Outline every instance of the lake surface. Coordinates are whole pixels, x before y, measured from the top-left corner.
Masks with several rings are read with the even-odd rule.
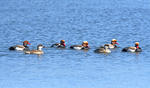
[[[78,0],[10,0],[0,0],[0,44],[1,42],[0,51],[0,88],[149,88],[150,77],[149,73],[150,63],[150,36],[150,1],[146,0]],[[26,55],[22,52],[16,51],[9,51],[8,48],[13,45],[22,44],[23,40],[28,40],[32,45],[28,46],[32,49],[35,49],[38,44],[42,44],[46,46],[43,50],[44,54],[40,56],[34,55]],[[112,38],[117,38],[120,48],[114,49],[111,54],[97,54],[93,52],[97,47],[106,43],[110,43]],[[140,42],[140,46],[144,51],[138,54],[132,53],[125,53],[121,52],[121,49],[127,46],[133,46],[136,41]],[[88,41],[91,48],[89,51],[70,50],[68,46],[76,44],[81,44],[83,41]],[[49,48],[51,44],[61,41],[59,40],[63,39],[66,41],[67,49],[61,49]]]

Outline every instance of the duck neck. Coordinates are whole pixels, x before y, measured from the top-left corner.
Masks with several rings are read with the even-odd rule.
[[[112,45],[116,45],[112,42],[111,43]]]
[[[108,49],[105,45],[104,48],[106,51]]]
[[[61,43],[61,45],[65,46],[65,43]]]
[[[37,47],[37,50],[42,50],[42,48],[41,47]]]
[[[139,46],[139,45],[135,45],[135,46],[138,50]]]
[[[82,44],[83,47],[88,48],[89,48],[88,44]]]
[[[28,47],[26,43],[23,43],[24,48],[25,47]]]

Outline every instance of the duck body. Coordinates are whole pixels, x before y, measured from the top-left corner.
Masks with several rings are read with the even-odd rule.
[[[8,49],[11,50],[19,50],[17,51],[29,50],[29,48],[30,47],[26,46],[31,44],[27,41],[25,41],[24,40],[23,45],[18,45],[12,46]]]
[[[26,54],[37,54],[40,55],[45,53],[43,52],[42,49],[43,48],[45,47],[41,44],[40,43],[37,47],[37,50],[30,50],[23,52]]]
[[[58,43],[54,44],[50,47],[59,48],[65,48],[65,45],[59,44],[61,43]]]
[[[124,52],[142,52],[142,50],[139,46],[139,48],[133,47],[126,47],[121,50]]]
[[[109,45],[108,48],[111,49],[117,48],[117,46],[112,44],[107,44]]]
[[[116,39],[112,39],[110,44],[107,44],[107,45],[109,49],[114,49],[114,48],[117,48],[117,45],[119,45],[119,44]],[[116,44],[117,44],[117,45]]]
[[[27,46],[19,45],[15,45],[17,46],[12,46],[8,49],[11,50],[17,50],[18,51],[29,50],[29,47]]]
[[[99,48],[93,51],[96,53],[111,53],[111,50],[109,49],[109,45],[107,44],[108,45],[104,44],[106,45],[102,46]]]
[[[90,49],[90,48],[87,41],[83,41],[82,45],[74,45],[70,46],[71,49],[80,50],[86,50]]]
[[[29,51],[25,51],[25,54],[44,54],[44,52],[40,50],[33,50]]]
[[[66,44],[65,46],[65,40],[61,40],[60,43],[56,43],[51,45],[51,47],[58,48],[65,48]]]
[[[135,47],[126,47],[122,49],[122,52],[142,52],[142,50],[139,46],[139,42],[135,42]]]
[[[85,47],[81,45],[73,45],[69,47],[72,49],[78,50],[82,50],[87,49],[85,50],[89,49],[89,47]]]

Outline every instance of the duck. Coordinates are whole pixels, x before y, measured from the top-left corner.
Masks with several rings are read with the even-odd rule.
[[[93,51],[96,53],[111,53],[111,50],[109,48],[109,44],[104,44],[106,45],[102,46],[99,48]]]
[[[124,52],[142,52],[142,50],[139,46],[139,42],[135,42],[135,46],[133,47],[126,47],[121,50]]]
[[[65,48],[66,47],[65,40],[60,40],[60,43],[56,43],[51,45],[51,47],[61,48]]]
[[[117,48],[117,45],[119,45],[119,43],[117,42],[117,39],[113,39],[111,40],[111,44],[108,44],[110,49],[114,49],[114,48]],[[118,44],[116,45],[116,44]]]
[[[84,41],[83,40],[82,45],[74,45],[70,46],[71,49],[80,50],[88,50],[90,48],[88,44],[88,41]]]
[[[109,48],[112,49],[117,48],[117,44],[118,46],[119,44],[117,41],[117,39],[112,39],[111,42],[111,44],[109,44]]]
[[[23,45],[16,45],[9,47],[9,50],[19,50],[17,51],[29,50],[29,47],[26,45],[30,45],[32,44],[28,42],[30,41],[28,41],[27,40],[23,42]]]
[[[45,53],[43,52],[42,49],[43,48],[45,47],[41,44],[40,43],[37,47],[37,50],[30,50],[23,52],[26,54],[37,54],[40,55]]]

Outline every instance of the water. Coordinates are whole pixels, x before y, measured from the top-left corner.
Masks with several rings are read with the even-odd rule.
[[[0,87],[3,88],[149,88],[150,76],[149,77],[150,69],[149,71],[150,63],[149,55],[150,41],[149,35],[150,21],[149,22],[150,15],[150,9],[149,5],[150,1],[146,0],[102,0],[60,0],[62,1],[54,0],[37,0],[39,1],[31,0],[12,0],[14,1],[6,0],[1,0],[0,3],[1,6],[0,11],[0,44],[1,42],[0,51]],[[8,50],[9,46],[18,44],[22,44],[23,40],[28,40],[32,45],[29,47],[34,50],[38,44],[42,44],[48,47],[52,44],[58,42],[62,39],[66,40],[67,49],[61,50],[62,49],[45,48],[42,50],[46,53],[39,57],[35,55],[26,55],[22,52],[14,52]],[[113,50],[111,54],[97,54],[93,52],[97,47],[106,43],[110,43],[110,39],[116,38],[120,44],[118,49]],[[136,41],[140,41],[140,46],[143,50],[143,52],[138,54],[132,53],[122,53],[121,50],[124,47],[129,46],[133,46]],[[80,44],[86,40],[87,40],[91,48],[88,52],[83,51],[73,50],[68,49],[69,46],[75,44]]]

